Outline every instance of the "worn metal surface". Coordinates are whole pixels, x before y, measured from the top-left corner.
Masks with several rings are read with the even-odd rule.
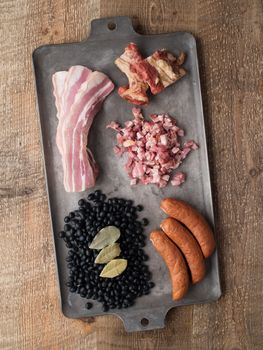
[[[183,32],[157,35],[140,35],[133,30],[131,21],[127,16],[94,20],[91,25],[91,33],[88,39],[79,43],[42,46],[33,52],[33,61],[35,70],[40,120],[46,169],[47,184],[53,229],[63,315],[73,318],[81,318],[103,314],[100,302],[94,302],[94,307],[90,310],[85,309],[86,300],[75,294],[70,294],[66,286],[67,272],[65,259],[67,251],[63,241],[58,238],[58,232],[62,229],[64,216],[70,211],[77,207],[77,200],[88,193],[69,194],[65,192],[62,181],[63,174],[60,156],[55,141],[57,122],[51,79],[53,73],[60,70],[66,70],[73,65],[80,64],[107,74],[117,86],[125,84],[127,79],[114,64],[115,58],[120,55],[128,42],[132,41],[137,43],[143,55],[148,56],[157,49],[165,48],[177,54],[181,51],[187,52],[186,68],[189,73],[177,83],[166,89],[160,94],[151,98],[149,106],[143,108],[145,114],[166,112],[177,119],[178,125],[186,131],[186,139],[195,139],[200,146],[199,150],[191,153],[179,169],[187,173],[187,181],[180,189],[169,186],[163,190],[153,186],[141,186],[130,187],[128,179],[123,169],[123,162],[116,158],[112,150],[115,140],[115,133],[105,128],[111,120],[117,120],[122,123],[132,118],[131,110],[132,106],[118,96],[117,89],[107,98],[100,112],[95,118],[90,134],[89,145],[100,168],[100,174],[96,186],[109,196],[117,196],[132,199],[137,203],[143,204],[145,209],[142,215],[149,218],[150,222],[146,233],[157,227],[164,216],[159,209],[160,198],[171,196],[185,200],[201,211],[213,226],[214,222],[207,153],[195,39],[191,34]],[[171,286],[168,272],[162,260],[148,241],[145,249],[150,258],[148,263],[156,285],[150,295],[138,298],[134,306],[127,309],[110,312],[122,318],[127,331],[151,329],[164,327],[165,315],[170,308],[181,305],[214,301],[221,295],[218,268],[217,252],[207,260],[207,275],[201,283],[191,287],[185,298],[178,302],[171,301]],[[108,29],[108,22],[115,22],[117,27],[113,30]],[[141,318],[146,318],[150,321],[146,327],[141,324]]]

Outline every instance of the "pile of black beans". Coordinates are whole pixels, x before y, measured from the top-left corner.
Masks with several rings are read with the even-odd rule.
[[[150,289],[154,287],[148,267],[145,263],[148,259],[143,249],[145,245],[145,237],[143,233],[143,227],[148,224],[148,220],[145,218],[140,221],[137,214],[144,209],[141,205],[134,206],[132,201],[120,198],[113,198],[107,199],[105,194],[97,190],[89,195],[87,199],[80,199],[78,203],[79,207],[78,209],[69,213],[64,219],[65,223],[64,230],[59,233],[60,237],[65,241],[66,245],[69,249],[67,258],[66,258],[69,275],[67,285],[71,293],[77,293],[82,297],[88,299],[97,300],[103,304],[102,310],[106,312],[110,309],[131,307],[134,303],[136,298],[150,293]],[[103,228],[110,225],[118,227],[121,231],[121,235],[119,240],[121,251],[120,258],[124,258],[128,260],[128,265],[125,271],[120,275],[114,278],[102,278],[99,275],[104,265],[94,263],[95,259],[99,252],[88,248],[96,234]],[[89,301],[86,305],[87,309],[91,308],[93,304]]]

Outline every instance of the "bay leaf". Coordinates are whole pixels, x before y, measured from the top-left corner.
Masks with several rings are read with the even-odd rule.
[[[96,264],[103,264],[107,263],[120,255],[121,251],[119,243],[115,243],[113,244],[108,246],[102,249],[96,258],[95,261]]]
[[[107,226],[100,230],[93,240],[89,246],[90,249],[94,249],[99,250],[104,248],[105,247],[114,243],[119,239],[120,235],[120,231],[117,227],[113,226]]]
[[[118,276],[119,275],[126,269],[127,265],[127,260],[125,259],[113,259],[115,260],[111,260],[103,269],[100,274],[100,277],[109,278],[113,278]]]

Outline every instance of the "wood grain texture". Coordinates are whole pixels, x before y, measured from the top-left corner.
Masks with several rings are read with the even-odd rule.
[[[109,0],[92,1],[56,0],[2,0],[0,4],[0,119],[0,225],[1,229],[0,262],[2,267],[0,277],[0,349],[122,349],[183,349],[263,349],[263,293],[262,262],[263,240],[262,232],[263,200],[262,182],[263,164],[262,153],[263,131],[263,6],[261,0],[187,0],[183,1]],[[197,36],[210,163],[214,194],[218,242],[223,290],[223,296],[218,302],[206,305],[182,307],[168,312],[166,329],[132,334],[126,334],[119,319],[111,316],[92,319],[87,323],[65,319],[60,312],[54,258],[51,235],[35,101],[31,56],[32,50],[42,44],[78,41],[85,38],[92,18],[127,14],[138,19],[138,30],[144,33],[157,33],[180,30],[190,31]]]

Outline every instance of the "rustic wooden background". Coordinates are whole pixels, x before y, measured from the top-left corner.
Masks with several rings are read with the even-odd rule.
[[[263,349],[263,282],[262,273],[263,235],[262,229],[263,203],[262,182],[263,164],[262,160],[263,72],[263,5],[261,0],[183,0],[179,1],[159,0],[146,1],[132,0],[86,0],[0,0],[0,9],[0,224],[1,239],[0,248],[0,349],[141,349],[236,349]],[[199,306],[181,307],[168,313],[166,329],[126,335],[121,320],[111,316],[92,319],[87,323],[65,319],[60,312],[52,243],[36,109],[31,57],[32,50],[42,44],[78,41],[86,37],[91,19],[115,15],[128,15],[138,18],[138,31],[145,33],[157,33],[181,30],[191,31],[198,39],[202,87],[214,197],[223,292],[223,297],[216,303]]]

